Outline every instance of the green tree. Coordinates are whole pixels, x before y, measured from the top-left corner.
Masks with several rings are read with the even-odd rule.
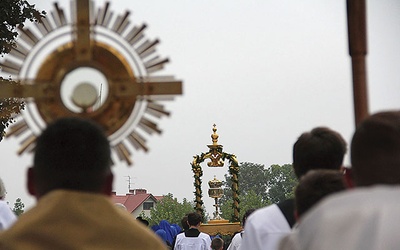
[[[13,212],[18,216],[19,216],[24,212],[24,208],[25,206],[21,199],[22,198],[17,198],[14,204]]]
[[[17,28],[22,28],[26,20],[33,22],[38,21],[45,15],[44,11],[40,12],[36,10],[34,5],[30,5],[26,0],[0,0],[0,55],[3,56],[11,51],[11,50],[16,44],[16,39],[18,35]],[[0,99],[0,142],[3,138],[5,129],[13,122],[15,115],[19,114],[24,107],[24,104],[22,100],[17,98],[7,98],[3,99]],[[0,84],[20,84],[9,79],[5,79],[0,76]]]
[[[273,203],[277,203],[286,199],[294,197],[294,189],[298,182],[291,164],[285,164],[281,166],[275,164],[266,169],[266,177],[268,189],[267,196],[268,194],[268,200]]]
[[[159,202],[157,202],[156,206],[150,210],[150,217],[146,217],[146,216],[142,214],[142,217],[149,221],[150,225],[158,224],[162,220],[166,220],[171,224],[175,223],[179,225],[181,224],[181,220],[186,214],[194,211],[194,202],[191,202],[184,198],[182,203],[178,202],[177,198],[173,198],[173,194],[169,193],[163,197]]]
[[[24,0],[2,0],[0,3],[0,30],[1,34],[0,39],[0,55],[6,54],[10,52],[15,45],[15,40],[18,35],[17,28],[22,28],[26,20],[33,22],[38,21],[46,14],[44,11],[40,12],[35,9],[35,5],[31,5],[28,1]]]
[[[239,169],[239,186],[240,194],[245,195],[252,190],[263,198],[267,198],[266,194],[267,190],[265,170],[264,165],[247,162],[241,162]],[[224,194],[222,198],[221,197],[221,202],[224,202],[229,199],[230,200],[232,196],[231,184],[232,182],[229,174],[225,174],[225,181],[223,182],[224,190]]]
[[[14,117],[21,112],[24,108],[24,103],[21,99],[17,98],[0,98],[0,140],[1,142],[5,134],[5,130],[9,125],[15,121]],[[10,80],[6,81],[2,81],[3,77],[0,77],[0,84],[19,84],[15,82]]]
[[[239,178],[240,219],[247,209],[252,208],[259,208],[270,204],[277,203],[286,199],[294,197],[294,188],[298,183],[291,164],[277,165],[272,165],[268,168],[265,168],[264,165],[247,162],[240,163]],[[222,217],[226,219],[230,219],[233,212],[232,204],[232,192],[230,188],[231,184],[230,176],[226,173],[224,184],[224,194],[220,201]]]
[[[239,189],[240,209],[239,218],[241,218],[245,211],[249,208],[257,208],[262,207],[269,204],[267,192],[266,172],[264,168],[264,165],[247,162],[241,162],[239,169]],[[230,219],[233,212],[232,204],[233,205],[231,185],[230,175],[226,174],[225,177],[225,181],[223,182],[224,190],[224,194],[220,201],[222,217],[226,219]]]
[[[239,195],[240,203],[240,209],[239,218],[241,219],[246,211],[251,208],[257,209],[268,205],[271,204],[269,201],[263,200],[263,199],[260,195],[256,194],[254,190],[249,190],[246,195],[241,194]],[[231,214],[233,213],[233,208],[231,203],[229,202],[225,202],[221,204],[221,209],[222,217],[225,219],[231,218]]]

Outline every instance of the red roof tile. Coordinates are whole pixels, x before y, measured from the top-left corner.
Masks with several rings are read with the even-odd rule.
[[[159,200],[163,199],[164,196],[153,196],[158,200],[156,201],[161,201]]]
[[[154,201],[155,201],[159,200],[155,198],[152,194],[146,194],[136,194],[118,195],[114,194],[111,196],[113,203],[120,203],[124,205],[127,209],[128,212],[131,213],[137,209],[141,204],[150,198]]]

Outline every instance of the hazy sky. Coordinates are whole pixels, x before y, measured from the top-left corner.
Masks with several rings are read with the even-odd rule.
[[[150,39],[160,38],[161,42],[157,47],[157,54],[169,58],[170,62],[160,74],[173,75],[184,82],[184,94],[171,102],[166,102],[166,108],[172,112],[172,116],[163,118],[157,123],[164,133],[148,137],[149,152],[135,151],[133,157],[134,165],[130,168],[124,163],[119,163],[114,167],[115,179],[114,189],[120,194],[128,192],[127,176],[131,177],[131,188],[144,188],[156,196],[171,193],[180,200],[194,198],[193,176],[190,164],[194,155],[208,151],[207,144],[211,144],[212,124],[217,124],[220,143],[226,152],[236,154],[239,162],[252,162],[266,165],[291,163],[292,145],[300,134],[316,126],[328,126],[339,131],[348,142],[354,130],[351,65],[348,53],[346,1],[314,0],[274,0],[234,0],[204,1],[166,0],[126,1],[114,0],[109,8],[117,14],[122,14],[126,9],[131,11],[131,22],[138,25],[144,23],[148,25],[144,35]],[[400,2],[396,0],[369,0],[367,4],[368,54],[367,60],[370,112],[387,109],[398,109],[400,105],[400,52],[399,48],[400,30]],[[0,142],[3,161],[0,173],[8,189],[7,200],[13,203],[19,196],[28,207],[35,203],[25,190],[25,171],[32,161],[32,154],[16,155],[20,140],[13,137]],[[227,163],[223,169],[210,169],[204,163],[203,193],[208,213],[212,212],[212,199],[208,197],[206,184],[215,175],[222,180],[227,168]],[[35,0],[37,7],[48,11],[54,9],[50,1]],[[58,5],[69,10],[69,1],[61,0]],[[104,1],[95,1],[96,7],[103,6]]]

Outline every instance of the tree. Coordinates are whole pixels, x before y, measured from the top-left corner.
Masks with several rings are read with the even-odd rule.
[[[266,179],[264,165],[247,162],[242,162],[244,163],[240,163],[239,172],[239,186],[240,194],[245,195],[252,190],[263,198],[267,198],[266,194],[267,190]],[[224,195],[221,199],[223,202],[229,199],[231,199],[232,195],[231,186],[231,180],[229,175],[225,173],[225,180],[223,183],[224,191]]]
[[[19,216],[24,212],[24,208],[25,206],[21,199],[22,198],[17,198],[14,204],[13,212],[18,216]]]
[[[269,201],[263,200],[261,196],[257,194],[256,194],[254,190],[249,190],[246,195],[242,194],[239,195],[240,203],[240,209],[239,218],[241,219],[246,211],[251,208],[257,209],[268,205],[271,204]],[[232,204],[229,202],[225,202],[221,204],[221,208],[222,216],[225,219],[231,218],[230,217],[233,212]]]
[[[239,217],[240,219],[248,208],[257,208],[262,207],[269,204],[267,193],[266,172],[264,168],[264,165],[247,162],[241,162],[239,169],[239,189],[240,193],[239,197],[240,201],[240,212]],[[227,173],[225,176],[225,180],[223,183],[224,190],[224,194],[219,201],[221,208],[222,217],[226,219],[230,219],[233,212],[232,203],[232,199],[231,182],[230,177]]]
[[[270,204],[277,203],[286,199],[294,197],[294,188],[298,183],[291,164],[285,164],[281,166],[277,165],[271,165],[269,168],[265,168],[264,165],[247,162],[240,163],[239,178],[239,189],[240,193],[239,197],[240,201],[240,219],[248,208],[259,208]],[[220,201],[222,217],[228,220],[233,212],[232,207],[232,193],[230,189],[231,182],[229,174],[226,174],[223,184],[224,188],[224,194]]]
[[[40,12],[35,9],[35,5],[31,5],[28,1],[22,0],[2,0],[0,3],[0,30],[1,34],[0,39],[0,55],[6,54],[10,52],[15,45],[15,40],[18,35],[17,28],[22,28],[24,24],[27,19],[32,22],[39,21],[46,14],[44,11]]]
[[[266,171],[266,177],[268,189],[267,196],[269,201],[273,203],[277,203],[286,199],[294,197],[294,189],[298,182],[292,166],[291,164],[285,164],[281,166],[275,164],[270,166]]]
[[[169,193],[163,197],[159,202],[157,202],[156,206],[150,210],[150,217],[146,217],[143,213],[141,216],[145,219],[149,221],[150,225],[158,224],[162,220],[166,220],[173,225],[174,223],[180,225],[182,219],[186,214],[194,211],[194,202],[190,202],[184,198],[182,203],[178,202],[177,198],[173,198],[173,194]]]
[[[40,12],[34,8],[34,5],[30,5],[27,1],[21,0],[0,0],[0,55],[3,56],[11,51],[12,48],[16,46],[16,39],[18,35],[17,28],[22,28],[26,20],[33,22],[39,21],[46,14],[44,11]],[[4,99],[0,99],[0,142],[3,138],[5,129],[13,122],[15,115],[19,114],[24,107],[23,101],[17,98],[6,98]],[[20,84],[9,79],[5,79],[0,76],[0,84]]]
[[[4,98],[0,99],[0,140],[1,142],[5,134],[5,130],[9,125],[15,121],[14,117],[21,112],[24,108],[24,103],[21,99],[17,98]],[[4,78],[0,77],[0,84],[19,84],[15,82],[10,80],[6,81],[2,81],[3,79]]]

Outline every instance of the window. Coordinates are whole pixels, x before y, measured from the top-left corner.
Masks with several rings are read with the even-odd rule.
[[[154,207],[154,202],[144,202],[143,205],[143,210],[149,210]]]

